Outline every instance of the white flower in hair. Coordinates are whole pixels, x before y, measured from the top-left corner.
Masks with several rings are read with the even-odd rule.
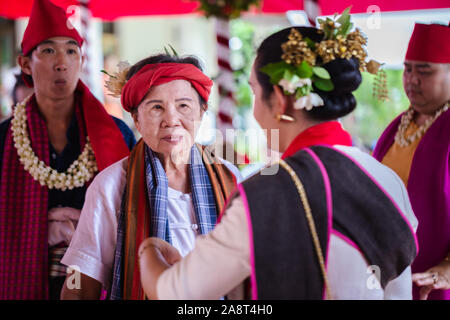
[[[311,92],[309,94],[301,97],[295,101],[294,105],[294,109],[300,110],[301,109],[311,110],[313,107],[324,106],[324,101],[318,94]]]
[[[305,86],[311,86],[312,84],[311,79],[309,78],[299,78],[298,76],[294,76],[291,80],[284,79],[284,78],[280,80],[278,84],[283,88],[283,90],[288,92],[291,94],[295,93],[296,89]]]

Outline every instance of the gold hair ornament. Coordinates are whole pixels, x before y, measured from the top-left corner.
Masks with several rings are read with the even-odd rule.
[[[367,53],[364,47],[368,42],[357,27],[354,32],[349,32],[353,26],[350,20],[350,6],[338,17],[322,19],[318,19],[320,26],[318,31],[324,34],[323,40],[317,43],[307,37],[303,37],[298,30],[292,28],[286,42],[281,45],[283,53],[281,57],[282,61],[268,64],[262,67],[260,71],[268,75],[272,84],[281,86],[285,95],[295,95],[294,108],[310,110],[314,107],[318,107],[324,105],[322,98],[314,91],[314,87],[322,91],[328,92],[334,90],[334,85],[328,71],[321,66],[337,58],[345,59],[356,58],[359,62],[360,71],[366,71],[370,73],[379,75],[374,93],[380,98],[387,98],[387,91],[384,71],[380,70],[381,64],[374,60],[366,61]]]
[[[131,66],[128,61],[120,61],[117,66],[118,70],[115,74],[110,74],[105,70],[101,70],[101,72],[109,76],[109,80],[105,81],[105,86],[108,90],[110,95],[117,98],[120,98],[122,90],[125,85],[127,81],[126,76],[127,78],[128,71],[130,70]],[[165,54],[169,56],[180,57],[173,47],[169,43],[169,47],[172,52],[171,54],[168,49],[164,47]]]
[[[129,61],[120,61],[118,65],[117,64],[118,70],[119,71],[112,75],[107,72],[108,71],[102,70],[100,72],[104,73],[109,76],[109,81],[108,79],[105,83],[105,87],[110,91],[109,95],[114,96],[112,97],[120,98],[122,90],[127,81],[126,77],[129,70],[131,66],[128,62]]]

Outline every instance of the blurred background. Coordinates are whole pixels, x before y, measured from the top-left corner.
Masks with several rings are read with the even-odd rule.
[[[109,77],[100,72],[103,68],[110,73],[116,72],[118,61],[128,61],[131,65],[150,55],[161,53],[170,45],[181,55],[193,55],[199,58],[203,64],[205,73],[216,81],[209,104],[209,109],[204,119],[197,140],[204,144],[214,144],[218,130],[234,129],[234,136],[224,142],[234,145],[235,162],[242,166],[247,162],[263,162],[267,155],[264,134],[255,121],[252,112],[252,96],[248,80],[256,49],[261,41],[270,34],[288,26],[314,24],[317,18],[339,13],[351,5],[352,21],[368,38],[367,50],[369,57],[383,63],[387,75],[388,97],[387,101],[380,101],[373,97],[374,75],[363,73],[363,82],[355,94],[358,104],[356,111],[341,120],[344,127],[352,134],[355,144],[368,152],[372,150],[380,134],[393,118],[409,106],[402,85],[403,60],[415,22],[448,24],[450,19],[450,0],[406,1],[366,1],[264,0],[206,0],[200,1],[178,0],[155,1],[147,0],[110,1],[100,0],[51,0],[65,9],[70,20],[87,41],[84,51],[88,58],[83,75],[84,80],[109,113],[125,120],[130,127],[135,128],[128,113],[122,111],[119,99],[108,96],[103,83]],[[12,91],[19,71],[16,59],[33,0],[0,0],[0,121],[10,116],[13,103]]]

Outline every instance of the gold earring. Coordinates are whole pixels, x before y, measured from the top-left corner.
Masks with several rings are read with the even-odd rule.
[[[282,120],[289,122],[294,122],[295,120],[296,119],[288,115],[282,114],[276,114],[276,118],[279,123]]]

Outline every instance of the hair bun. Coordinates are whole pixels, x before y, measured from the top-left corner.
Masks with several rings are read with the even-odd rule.
[[[359,70],[359,64],[357,58],[353,58],[349,59],[336,59],[328,63],[323,66],[329,73],[332,81],[334,85],[334,90],[330,93],[337,95],[350,93],[356,90],[359,86],[362,80],[361,74]]]
[[[329,92],[322,91],[314,86],[314,92],[320,95],[324,102],[323,106],[313,108],[305,111],[312,119],[323,121],[333,120],[344,116],[353,111],[356,107],[356,100],[352,93],[358,88],[362,80],[361,74],[359,70],[359,61],[355,58],[348,59],[335,59],[321,66],[326,69],[329,73],[334,86],[334,90]],[[257,55],[254,68],[258,71],[256,75],[258,81],[262,88],[262,98],[268,100],[273,92],[273,85],[270,81],[270,77],[264,73],[260,71],[260,68],[269,64],[279,62],[283,52],[281,45],[288,40],[292,27],[288,27],[268,37],[262,42],[257,51]],[[317,44],[324,38],[323,33],[319,33],[318,29],[310,27],[295,27],[295,29],[301,33],[303,37],[307,37]]]
[[[327,92],[320,91],[318,93],[324,101],[324,105],[320,107],[313,108],[307,112],[312,118],[326,121],[336,119],[345,116],[353,111],[356,107],[357,103],[355,98],[352,93],[341,94],[337,95]]]

